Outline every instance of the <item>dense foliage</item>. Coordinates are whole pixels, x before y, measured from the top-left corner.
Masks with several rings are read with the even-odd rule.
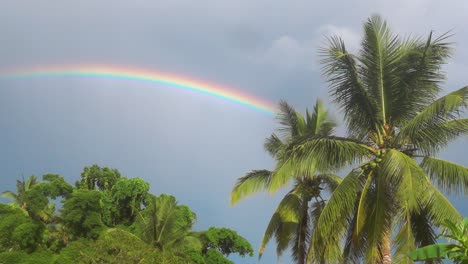
[[[197,215],[187,206],[178,204],[175,197],[165,194],[157,196],[149,193],[150,185],[140,178],[125,178],[117,170],[94,165],[89,167],[85,167],[80,180],[76,182],[74,187],[65,181],[62,176],[54,174],[45,174],[40,182],[35,176],[17,181],[17,191],[4,191],[2,196],[11,199],[11,204],[0,203],[0,263],[45,263],[49,264],[60,263],[154,263],[233,264],[227,257],[233,253],[243,256],[253,256],[253,250],[248,241],[230,229],[213,227],[206,231],[197,232],[193,230]]]

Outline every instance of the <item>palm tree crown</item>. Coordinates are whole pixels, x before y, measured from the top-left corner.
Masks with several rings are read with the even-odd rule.
[[[2,193],[2,197],[9,198],[12,202],[12,203],[17,205],[24,210],[26,210],[27,206],[26,200],[24,196],[30,189],[38,183],[37,181],[37,177],[33,175],[32,175],[25,181],[23,177],[23,180],[17,180],[16,186],[17,188],[17,194],[12,191],[5,191]]]
[[[267,243],[275,236],[277,245],[277,253],[279,257],[289,246],[292,250],[292,256],[297,264],[305,263],[310,244],[310,235],[323,207],[325,202],[322,196],[324,188],[331,193],[342,180],[337,176],[329,173],[317,174],[312,174],[296,171],[295,167],[289,166],[289,159],[287,150],[293,142],[304,137],[321,137],[330,136],[335,126],[333,122],[321,101],[317,101],[312,113],[306,112],[305,117],[285,102],[280,102],[280,111],[278,117],[280,124],[279,135],[273,134],[265,141],[265,148],[277,162],[277,166],[274,171],[264,170],[254,170],[238,180],[232,192],[231,198],[232,204],[236,203],[241,199],[253,193],[263,190],[275,191],[289,183],[289,176],[294,177],[294,185],[281,201],[274,213],[266,230],[259,251],[261,257]]]
[[[348,130],[347,137],[308,138],[297,142],[288,149],[292,165],[299,167],[308,162],[315,164],[316,169],[325,170],[358,164],[343,180],[333,193],[319,217],[312,240],[313,246],[309,252],[308,261],[332,263],[342,261],[349,263],[365,261],[369,263],[392,263],[392,256],[400,263],[412,263],[406,254],[418,246],[431,244],[435,241],[434,228],[447,220],[458,221],[461,217],[458,212],[437,188],[450,192],[464,192],[468,186],[468,169],[464,166],[434,157],[440,149],[459,136],[468,134],[468,119],[460,117],[460,113],[468,105],[468,87],[464,87],[439,98],[440,85],[445,76],[440,68],[450,56],[450,45],[447,41],[447,34],[435,39],[430,33],[428,39],[416,38],[402,39],[391,32],[386,23],[379,16],[373,16],[365,24],[361,49],[357,55],[349,53],[340,37],[330,37],[328,47],[322,50],[323,72],[328,82],[331,95],[343,112]]]

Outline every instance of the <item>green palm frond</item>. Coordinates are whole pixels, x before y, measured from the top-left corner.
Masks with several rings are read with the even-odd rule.
[[[398,224],[397,226],[399,231],[395,236],[394,240],[395,248],[395,259],[396,263],[412,263],[412,261],[408,258],[407,253],[415,249],[415,240],[413,227],[412,222],[413,224],[413,219],[412,215],[408,210],[404,210],[399,216],[397,216],[396,220]],[[424,222],[421,224],[425,224]]]
[[[269,188],[272,172],[267,170],[254,170],[238,179],[231,193],[231,206],[239,202],[239,201],[252,194],[265,190]]]
[[[296,160],[289,158],[285,161],[280,161],[277,165],[271,176],[268,188],[267,190],[271,193],[275,193],[280,189],[287,186],[292,180],[299,178],[305,175],[313,175],[316,170],[316,162],[308,160]]]
[[[358,170],[354,170],[345,177],[341,183],[335,190],[326,204],[321,213],[316,224],[311,242],[314,246],[309,249],[307,263],[314,261],[320,261],[324,258],[327,260],[332,262],[340,259],[340,245],[349,221],[352,216],[358,194],[362,187],[361,180],[358,178],[362,175],[362,171]]]
[[[324,104],[321,100],[317,100],[314,106],[314,110],[311,115],[307,110],[306,113],[306,121],[307,129],[306,134],[312,135],[329,136],[333,131],[336,126],[336,124],[330,116],[329,112],[326,109]]]
[[[439,227],[443,225],[447,220],[454,222],[461,221],[462,217],[455,207],[451,203],[427,178],[427,182],[425,185],[425,191],[421,193],[421,206],[424,207],[433,224]]]
[[[432,224],[432,219],[430,218],[426,208],[421,208],[420,212],[412,215],[411,222],[412,227],[415,239],[416,247],[419,247],[435,243],[437,239],[437,236],[435,230],[436,227]]]
[[[412,143],[418,151],[426,155],[437,152],[440,148],[447,145],[455,139],[463,135],[468,135],[468,118],[463,118],[459,119],[451,120],[438,123],[432,123],[420,129],[411,139]]]
[[[391,113],[392,120],[392,124],[399,127],[414,117],[415,113],[422,111],[428,105],[434,101],[441,89],[439,85],[446,78],[441,70],[441,66],[445,63],[450,56],[451,51],[450,47],[451,43],[446,41],[450,35],[446,33],[433,40],[432,31],[426,40],[419,38],[409,38],[403,42],[400,48],[400,58],[398,61],[398,66],[395,70],[395,77],[398,77],[394,81],[392,97],[392,105],[398,105]]]
[[[429,157],[425,157],[422,162],[420,166],[425,170],[430,177],[433,182],[434,182],[446,192],[453,193],[463,194],[468,192],[468,168],[462,165],[458,164],[448,161],[440,159]]]
[[[367,245],[365,258],[368,263],[380,263],[382,257],[380,248],[382,248],[385,237],[391,232],[392,220],[396,210],[396,206],[392,198],[393,188],[383,177],[377,177],[375,181],[375,186],[372,190],[372,194],[368,196],[373,198],[373,202],[368,204],[366,220],[364,224],[364,229],[366,229]]]
[[[342,39],[338,37],[331,37],[329,40],[329,47],[321,49],[321,54],[322,58],[321,62],[324,66],[322,71],[329,85],[331,95],[336,103],[340,106],[344,113],[349,132],[355,137],[362,139],[365,135],[371,131],[376,131],[376,114],[377,110],[375,101],[368,92],[360,79],[358,65],[355,56],[348,52]]]
[[[288,157],[292,157],[292,162],[301,165],[314,162],[318,171],[326,172],[332,170],[338,169],[361,161],[366,156],[373,153],[373,149],[360,142],[346,138],[331,136],[327,137],[309,137],[299,138],[287,151]],[[298,169],[301,173],[303,169],[309,169],[310,167],[301,168],[298,165]]]
[[[1,196],[6,198],[10,199],[12,203],[17,204],[18,202],[18,198],[17,194],[13,193],[15,192],[9,191],[5,191],[3,192],[2,192]]]
[[[403,126],[401,127],[397,137],[399,141],[404,142],[406,141],[415,145],[415,147],[429,154],[434,150],[437,150],[438,142],[433,140],[435,136],[437,140],[446,137],[451,139],[461,133],[464,134],[468,133],[468,122],[464,119],[458,119],[460,121],[454,121],[458,118],[460,111],[468,105],[468,86],[467,86],[446,95],[440,98],[429,105],[412,119]],[[442,146],[446,144],[446,142],[440,142]]]
[[[301,116],[296,112],[294,108],[285,101],[280,101],[279,106],[279,112],[277,116],[277,118],[281,126],[278,130],[281,136],[286,135],[284,136],[289,136],[293,137],[298,135],[299,133],[300,128],[299,127],[299,123],[303,123],[303,120],[301,120]]]
[[[272,157],[276,157],[281,150],[282,149],[284,148],[284,144],[280,138],[275,134],[274,133],[269,137],[267,138],[264,144],[264,148]]]
[[[391,87],[393,83],[392,72],[398,67],[399,51],[400,42],[398,37],[392,34],[385,21],[378,16],[373,16],[364,24],[364,37],[360,54],[360,61],[362,65],[361,71],[363,83],[369,94],[375,99],[376,105],[376,123],[382,126],[388,123],[392,109],[399,106],[391,104],[392,91]]]
[[[277,241],[277,254],[280,255],[286,250],[299,222],[298,216],[300,210],[301,200],[300,196],[295,193],[291,191],[284,197],[280,203],[275,211],[265,232],[259,251],[260,256],[263,254],[265,247],[272,237],[275,236]]]

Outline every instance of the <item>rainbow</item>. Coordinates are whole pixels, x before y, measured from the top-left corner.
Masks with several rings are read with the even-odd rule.
[[[157,84],[176,89],[188,91],[206,95],[216,98],[231,102],[271,115],[276,112],[274,104],[245,93],[219,85],[166,73],[156,72],[134,68],[115,66],[101,66],[91,65],[65,66],[44,66],[2,71],[0,69],[0,80],[8,80],[38,78],[49,77],[88,77],[124,80]]]

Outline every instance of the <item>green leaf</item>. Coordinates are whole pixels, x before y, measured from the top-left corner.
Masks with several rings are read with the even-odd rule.
[[[252,194],[260,191],[265,190],[269,187],[271,178],[272,172],[267,170],[254,170],[238,179],[231,193],[231,206],[239,202],[239,201]]]
[[[451,244],[434,244],[436,245],[431,245],[420,248],[414,251],[409,254],[410,258],[414,260],[415,261],[421,261],[433,259],[437,259],[445,257],[449,253],[452,248]]]
[[[433,181],[440,187],[445,191],[450,193],[465,194],[468,190],[468,168],[462,165],[457,164],[452,162],[440,159],[429,157],[425,157],[422,162],[420,166],[427,172],[431,179]]]

